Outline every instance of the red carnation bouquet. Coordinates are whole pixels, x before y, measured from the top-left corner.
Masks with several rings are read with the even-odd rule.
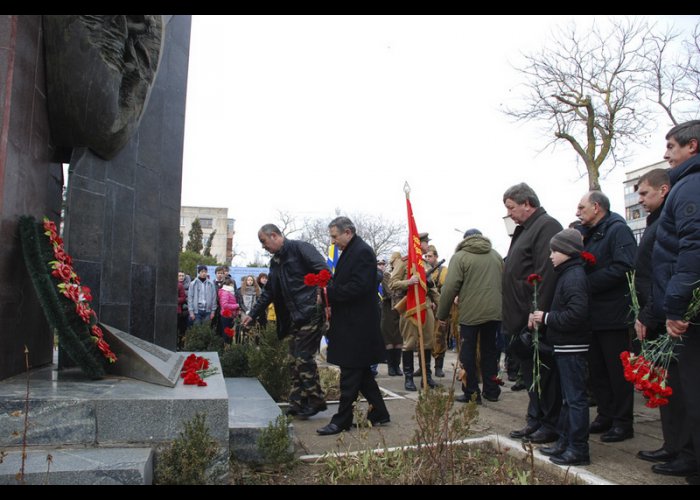
[[[192,352],[186,359],[181,370],[181,378],[183,378],[183,384],[188,385],[207,386],[207,383],[203,379],[208,376],[215,374],[218,371],[216,367],[210,367],[210,363],[208,359],[201,356],[197,356]]]
[[[316,286],[320,287],[323,293],[324,307],[326,317],[326,321],[330,321],[330,317],[331,315],[326,286],[332,277],[331,273],[327,269],[322,269],[318,274],[311,273],[305,274],[304,281],[305,285],[310,286]]]
[[[639,356],[627,351],[620,353],[620,358],[623,365],[625,379],[634,384],[634,388],[642,393],[647,400],[645,406],[654,408],[668,404],[668,399],[673,393],[672,388],[667,384],[669,363],[676,357],[675,352],[676,345],[682,345],[679,338],[666,333],[653,340],[641,339],[641,348]],[[691,300],[683,320],[688,322],[700,313],[700,287],[694,289]],[[631,310],[636,322],[640,308],[638,301],[634,282],[635,272],[631,271],[626,274],[631,297]]]

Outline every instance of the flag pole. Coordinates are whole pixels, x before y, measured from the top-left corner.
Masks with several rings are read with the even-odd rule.
[[[421,303],[420,303],[418,287],[420,283],[412,285],[414,291],[416,307],[416,322],[418,330],[419,344],[419,358],[421,366],[421,372],[424,391],[428,389],[427,380],[426,362],[425,357],[424,340],[421,317]],[[404,190],[407,200],[410,200],[410,186],[406,180],[404,187]],[[417,272],[414,261],[411,264],[412,276],[416,276]],[[409,242],[409,244],[413,244],[413,242]]]

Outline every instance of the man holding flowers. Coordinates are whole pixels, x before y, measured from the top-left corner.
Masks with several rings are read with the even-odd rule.
[[[686,402],[686,412],[694,453],[695,472],[686,479],[691,484],[700,484],[700,366],[700,327],[697,323],[697,313],[687,313],[698,305],[694,292],[700,285],[700,158],[698,151],[700,140],[700,120],[693,120],[673,127],[666,136],[667,143],[664,158],[671,167],[670,175],[671,189],[659,220],[656,239],[652,256],[653,270],[652,301],[655,313],[666,318],[666,330],[671,337],[682,338],[682,345],[679,350],[678,361],[680,384],[674,388],[674,397],[681,390]]]
[[[535,287],[526,278],[534,273],[538,276],[538,307],[548,310],[553,298],[556,280],[554,269],[549,259],[549,244],[552,237],[562,229],[561,224],[544,210],[534,190],[524,182],[508,188],[502,197],[508,216],[517,224],[505,261],[502,288],[502,331],[513,340],[527,327],[529,314],[532,310]],[[561,406],[561,394],[556,366],[550,359],[541,364],[539,371],[539,390],[533,387],[533,364],[532,354],[520,359],[524,381],[528,389],[529,401],[525,427],[511,432],[510,437],[529,441],[538,444],[553,442],[558,439],[556,428]]]
[[[670,180],[667,169],[657,168],[643,174],[635,187],[639,197],[639,201],[648,213],[645,230],[639,244],[635,264],[634,283],[639,305],[639,311],[635,326],[638,339],[645,343],[665,334],[665,316],[655,316],[653,310],[653,304],[650,299],[652,291],[652,255],[659,219],[667,196],[670,190]],[[652,462],[662,462],[652,465],[652,472],[667,475],[687,475],[694,470],[694,458],[690,457],[679,456],[680,450],[690,442],[690,431],[686,423],[686,409],[682,391],[677,390],[669,397],[665,398],[669,403],[659,406],[662,431],[664,441],[661,447],[655,450],[642,450],[637,453],[638,458]],[[678,388],[679,384],[678,363],[674,360],[669,360],[667,381],[668,386]]]

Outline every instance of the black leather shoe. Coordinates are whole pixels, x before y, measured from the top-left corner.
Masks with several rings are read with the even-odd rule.
[[[542,444],[554,442],[558,441],[559,437],[557,433],[552,431],[547,430],[543,428],[541,428],[536,431],[522,438],[522,442],[529,442],[535,444]]]
[[[494,396],[491,396],[484,393],[483,396],[485,399],[491,402],[497,402],[499,398],[498,395]]]
[[[590,424],[589,433],[594,434],[604,433],[612,428],[612,422],[607,422],[596,419]]]
[[[541,447],[537,450],[542,454],[548,456],[557,456],[562,454],[566,451],[566,447],[561,447],[557,445],[559,444],[555,444],[551,446]]]
[[[519,382],[510,387],[512,391],[520,391],[526,389],[527,387],[524,383],[520,382]]]
[[[589,456],[579,456],[569,451],[566,451],[560,455],[556,456],[551,456],[549,460],[553,463],[557,465],[564,466],[573,466],[588,465],[590,464],[590,460]]]
[[[300,419],[305,420],[318,413],[327,409],[327,406],[324,404],[317,406],[308,406],[301,409],[301,411],[297,412],[296,416]]]
[[[539,429],[539,425],[527,425],[527,426],[519,430],[510,431],[509,436],[514,439],[521,439],[535,432]]]
[[[600,440],[607,443],[612,442],[619,442],[624,440],[634,438],[634,433],[633,429],[627,429],[619,427],[612,427],[610,430],[601,435]]]
[[[651,471],[657,474],[682,477],[691,475],[697,471],[697,466],[695,462],[682,458],[678,458],[670,462],[659,464],[654,464]]]
[[[662,447],[660,449],[652,451],[639,451],[636,456],[641,459],[651,462],[668,462],[674,460],[678,455],[678,453],[669,452]]]
[[[289,406],[286,411],[285,414],[289,416],[296,416],[299,412],[303,411],[301,407],[297,405],[289,405]]]
[[[337,425],[333,423],[329,423],[329,424],[321,428],[316,431],[319,435],[332,435],[337,434],[345,430],[349,430],[349,428],[342,428]]]
[[[438,377],[443,378],[445,377],[445,373],[443,369],[443,368],[436,367],[435,370],[435,376]]]

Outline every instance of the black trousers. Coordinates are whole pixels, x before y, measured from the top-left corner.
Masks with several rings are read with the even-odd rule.
[[[683,344],[680,348],[678,358],[678,364],[680,379],[680,385],[685,399],[687,424],[690,431],[691,440],[697,466],[700,474],[700,326],[691,326],[683,337]],[[675,386],[674,393],[671,398],[675,397]],[[682,452],[685,454],[686,448]]]
[[[626,329],[593,331],[589,352],[589,367],[591,387],[597,402],[597,419],[606,423],[611,423],[615,427],[631,429],[633,425],[633,404],[634,400],[633,385],[625,380],[623,367],[620,357],[620,353],[631,349],[630,330]]]
[[[372,407],[372,412],[373,418],[380,419],[387,418],[389,414],[378,386],[369,366],[361,368],[341,366],[340,385],[340,398],[339,407],[337,413],[332,417],[331,422],[341,428],[346,429],[352,425],[353,417],[353,409],[355,401],[360,392]]]
[[[538,393],[537,387],[530,391],[533,381],[533,369],[534,363],[532,358],[520,359],[520,365],[524,383],[528,389],[529,400],[526,419],[528,425],[540,426],[551,432],[557,432],[557,426],[562,405],[562,398],[559,372],[554,357],[550,354],[540,353],[540,385],[541,393]]]

